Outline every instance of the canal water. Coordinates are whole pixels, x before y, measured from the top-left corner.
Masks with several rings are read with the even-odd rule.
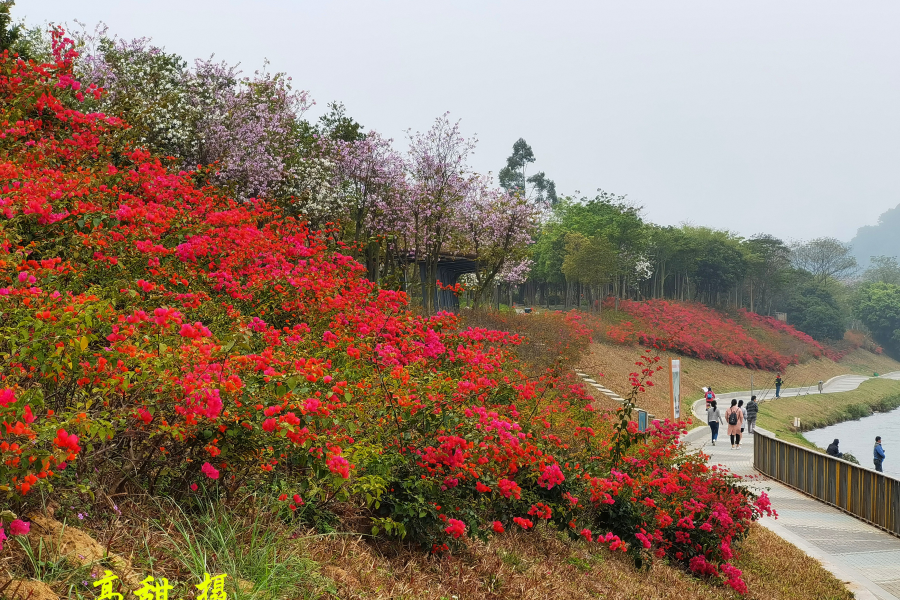
[[[849,452],[855,456],[865,468],[874,469],[873,452],[875,436],[881,436],[886,456],[883,467],[885,473],[900,478],[900,408],[887,413],[876,413],[858,420],[845,422],[804,433],[805,438],[824,449],[836,438],[840,440],[839,448],[841,452]]]

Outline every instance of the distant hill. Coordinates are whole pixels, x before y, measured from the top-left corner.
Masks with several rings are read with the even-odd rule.
[[[889,256],[900,257],[900,204],[896,207],[888,210],[880,216],[877,224],[864,226],[859,228],[856,235],[851,242],[853,253],[862,269],[867,267],[872,256]]]

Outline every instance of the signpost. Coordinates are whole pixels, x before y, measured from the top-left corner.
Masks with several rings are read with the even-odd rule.
[[[676,421],[680,419],[681,402],[680,387],[680,359],[670,359],[670,385],[672,405],[672,411],[673,417]]]

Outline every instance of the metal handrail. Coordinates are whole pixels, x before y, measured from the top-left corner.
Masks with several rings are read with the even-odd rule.
[[[755,470],[801,492],[900,537],[900,479],[895,478],[792,443],[769,436],[757,430],[753,440]]]

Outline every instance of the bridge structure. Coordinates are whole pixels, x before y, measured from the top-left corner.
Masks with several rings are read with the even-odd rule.
[[[466,256],[445,254],[439,256],[437,266],[437,279],[444,286],[452,286],[457,284],[460,276],[464,274],[476,272],[480,263],[472,256]],[[451,291],[435,288],[432,292],[433,306],[435,311],[443,311],[458,312],[460,307],[457,295]],[[416,260],[412,256],[408,260],[417,264],[419,268],[420,281],[428,281],[428,264],[423,260]],[[426,291],[423,289],[423,309],[428,307]]]

